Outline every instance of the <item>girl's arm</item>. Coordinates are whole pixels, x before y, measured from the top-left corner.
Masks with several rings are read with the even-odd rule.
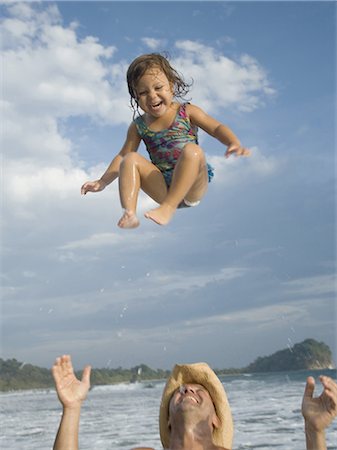
[[[102,176],[99,180],[86,182],[81,188],[81,192],[84,196],[89,191],[93,192],[97,192],[103,190],[106,186],[114,181],[118,177],[119,169],[122,160],[124,156],[128,153],[137,151],[140,143],[141,139],[139,135],[135,124],[131,123],[128,130],[126,139],[122,148],[118,154],[114,158]]]
[[[241,146],[240,140],[238,138],[230,128],[220,122],[204,112],[201,108],[191,104],[188,104],[186,108],[187,113],[192,123],[197,126],[204,130],[206,133],[215,138],[228,147],[225,156],[227,157],[234,153],[238,156],[249,156],[251,151]]]
[[[114,181],[118,177],[119,169],[120,164],[124,156],[128,153],[137,151],[140,143],[141,139],[138,133],[135,123],[131,123],[131,124],[128,130],[126,139],[124,144],[122,148],[115,158],[112,161],[100,179],[107,185]]]

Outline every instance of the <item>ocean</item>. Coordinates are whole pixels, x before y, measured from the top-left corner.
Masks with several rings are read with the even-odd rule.
[[[319,373],[324,373],[336,379],[336,370],[325,370],[321,372],[309,372],[305,371],[242,375],[221,377],[231,405],[235,427],[234,450],[254,449],[269,450],[274,448],[280,450],[305,450],[305,442],[301,412],[301,403],[306,377],[311,374],[317,379]],[[82,409],[80,436],[80,450],[121,450],[143,445],[158,450],[162,449],[158,431],[158,412],[164,381],[93,387]],[[12,392],[0,394],[0,419],[1,427],[0,448],[4,450],[51,450],[59,423],[61,411],[55,391],[51,389]],[[328,450],[337,450],[337,421],[327,431]],[[322,391],[318,380],[316,395]]]

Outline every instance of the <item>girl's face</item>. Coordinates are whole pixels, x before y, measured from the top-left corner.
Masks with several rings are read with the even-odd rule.
[[[136,87],[137,101],[142,110],[155,118],[158,118],[163,116],[171,106],[174,96],[173,91],[173,87],[164,73],[159,68],[152,68],[145,72],[145,73],[140,79]]]

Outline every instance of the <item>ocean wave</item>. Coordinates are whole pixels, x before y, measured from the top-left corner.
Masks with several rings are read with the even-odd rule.
[[[147,389],[160,389],[164,386],[164,382],[147,382],[143,381],[145,382],[129,383],[121,383],[110,385],[93,385],[91,389],[96,391],[97,392],[101,391],[105,392],[110,392],[115,391],[113,392],[128,391],[133,391]]]

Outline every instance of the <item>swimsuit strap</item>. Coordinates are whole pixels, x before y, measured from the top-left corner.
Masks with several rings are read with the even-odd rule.
[[[142,115],[134,119],[138,132],[141,137],[147,136],[148,137],[153,137],[161,133],[165,133],[171,129],[176,123],[184,123],[188,122],[190,127],[197,133],[197,127],[192,126],[187,115],[186,110],[186,105],[189,103],[182,103],[179,107],[175,117],[171,125],[166,129],[158,131],[152,131],[146,124]]]

